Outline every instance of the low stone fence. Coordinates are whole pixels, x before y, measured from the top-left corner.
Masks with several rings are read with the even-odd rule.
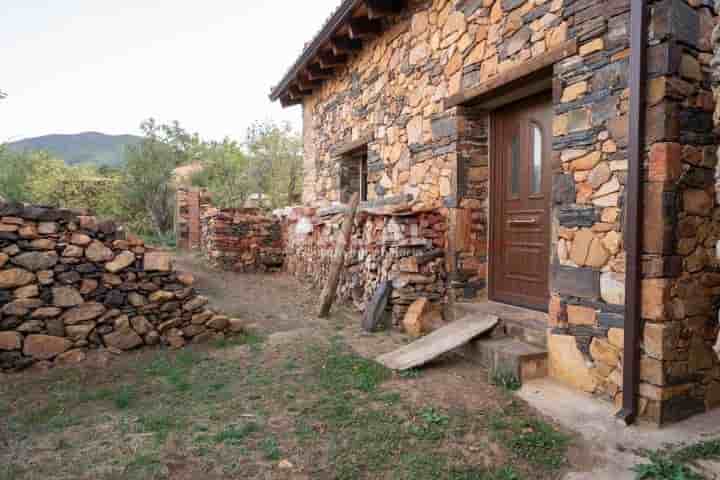
[[[447,218],[440,210],[418,212],[404,211],[397,207],[393,209],[363,210],[359,212],[338,290],[338,300],[353,302],[360,311],[365,311],[369,302],[382,282],[391,280],[393,288],[389,304],[392,311],[393,324],[400,325],[410,305],[418,299],[425,298],[438,307],[447,301],[445,258]],[[292,274],[303,279],[308,279],[320,289],[328,276],[338,232],[341,228],[344,216],[341,211],[319,211],[309,208],[296,208],[285,211],[284,226],[286,230],[286,268]]]
[[[284,253],[282,227],[278,218],[264,214],[258,209],[251,208],[235,209],[223,209],[209,208],[202,215],[202,251],[213,267],[245,273],[281,271],[283,267]]]
[[[169,253],[150,249],[137,237],[127,235],[112,222],[104,222],[83,212],[0,203],[0,370],[18,370],[34,364],[48,367],[56,364],[81,362],[90,349],[128,350],[148,345],[164,344],[176,348],[184,346],[189,341],[200,341],[224,336],[226,332],[242,330],[238,320],[232,320],[206,308],[208,301],[194,292],[192,275],[173,271]]]

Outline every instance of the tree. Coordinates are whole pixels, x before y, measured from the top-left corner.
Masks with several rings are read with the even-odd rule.
[[[300,201],[302,185],[302,142],[299,136],[293,132],[290,123],[278,124],[272,121],[256,122],[248,129],[246,145],[250,154],[250,161],[248,174],[252,185],[256,192],[266,194],[274,207],[296,204]]]
[[[248,173],[249,162],[248,157],[242,150],[240,146],[234,141],[227,139],[220,143],[211,142],[204,145],[202,156],[203,168],[192,176],[191,181],[193,185],[205,188],[212,192],[215,205],[224,208],[243,206],[251,193],[251,185]]]
[[[26,183],[32,176],[35,163],[41,159],[42,154],[26,152],[14,152],[10,150],[4,145],[0,145],[0,195],[7,200],[12,201],[26,202],[31,200],[30,193],[26,187]]]
[[[164,236],[173,230],[174,200],[173,172],[176,168],[193,160],[200,150],[201,143],[197,134],[192,135],[181,128],[177,121],[170,124],[157,124],[152,118],[140,125],[145,137],[138,145],[128,147],[126,158],[127,162],[123,175],[123,189],[130,208],[146,213],[149,227],[159,236]]]

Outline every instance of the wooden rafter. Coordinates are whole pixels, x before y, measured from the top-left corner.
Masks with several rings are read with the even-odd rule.
[[[323,82],[315,80],[311,80],[303,76],[299,76],[297,79],[297,85],[301,91],[312,91],[320,86]]]
[[[349,24],[349,37],[352,39],[360,39],[372,37],[377,35],[381,32],[382,24],[376,20],[371,20],[364,18],[355,18]]]
[[[358,39],[352,39],[345,37],[337,37],[330,40],[330,45],[334,55],[338,56],[344,54],[348,54],[361,49],[362,47],[362,41]]]
[[[288,96],[282,96],[281,98],[280,96],[280,101],[283,108],[289,107],[292,106],[302,104],[302,100],[300,99],[293,99]]]
[[[334,73],[333,69],[326,69],[320,65],[315,64],[308,66],[305,70],[307,77],[310,81],[323,80],[332,78]]]
[[[387,16],[398,14],[404,6],[404,2],[395,0],[366,0],[365,2],[368,13],[368,17],[370,20],[383,18]]]
[[[319,61],[321,68],[326,69],[330,69],[341,66],[345,65],[348,61],[347,55],[335,55],[329,52],[319,54]]]

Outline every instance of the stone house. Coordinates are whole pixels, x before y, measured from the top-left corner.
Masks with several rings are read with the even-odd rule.
[[[321,209],[345,203],[352,192],[360,193],[366,209],[395,208],[419,212],[434,211],[446,219],[444,243],[448,305],[469,301],[487,310],[519,318],[514,324],[521,333],[540,328],[548,357],[549,375],[582,390],[616,402],[620,416],[630,423],[640,416],[659,424],[677,421],[720,405],[720,364],[711,347],[718,333],[716,303],[720,295],[720,269],[714,249],[720,237],[720,215],[715,192],[716,146],[710,68],[715,11],[710,0],[344,0],[270,94],[285,106],[302,105],[304,122],[304,205]]]

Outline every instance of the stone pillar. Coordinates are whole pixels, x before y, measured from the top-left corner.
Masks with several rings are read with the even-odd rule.
[[[486,297],[488,262],[489,174],[489,116],[486,111],[466,107],[456,109],[455,115],[457,128],[456,151],[457,156],[454,182],[454,195],[451,213],[452,244],[450,249],[453,258],[451,280],[452,292],[457,299],[476,299]]]

